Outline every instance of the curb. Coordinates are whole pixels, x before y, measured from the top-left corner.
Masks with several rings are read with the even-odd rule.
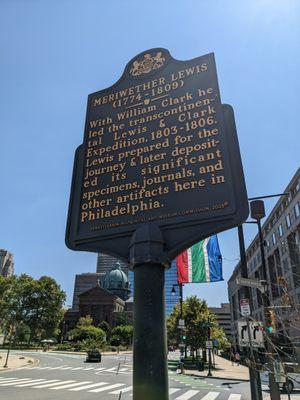
[[[50,350],[49,352],[51,353],[58,354],[64,354],[81,355],[85,355],[88,353],[84,352],[80,352],[66,351],[53,350],[55,351]],[[101,352],[101,355],[105,356],[108,355],[126,355],[133,354],[133,352],[131,351],[122,351],[120,352]]]
[[[215,376],[211,376],[211,377],[195,374],[184,373],[185,376],[192,376],[201,378],[210,379],[218,379],[223,380],[238,381],[249,382],[249,379],[243,378],[236,378],[224,376],[225,377]]]

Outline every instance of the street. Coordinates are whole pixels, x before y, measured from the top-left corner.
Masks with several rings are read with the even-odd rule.
[[[29,400],[90,399],[119,399],[126,400],[132,398],[132,355],[109,355],[103,357],[101,363],[85,363],[85,355],[35,352],[18,352],[17,354],[26,354],[39,360],[39,364],[12,371],[0,371],[0,400],[15,399]],[[169,371],[169,397],[173,400],[250,400],[249,383],[232,380],[213,379],[207,379],[182,375]],[[264,392],[267,397],[268,392]]]

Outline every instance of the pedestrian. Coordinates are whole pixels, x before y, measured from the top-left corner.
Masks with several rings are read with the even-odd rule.
[[[240,365],[240,355],[238,351],[235,353],[235,359],[237,367],[238,366]]]
[[[231,349],[230,356],[231,365],[233,366],[234,365],[235,355],[233,351],[233,349]]]

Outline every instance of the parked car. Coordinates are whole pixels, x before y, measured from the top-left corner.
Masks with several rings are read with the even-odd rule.
[[[279,384],[280,389],[286,392],[293,393],[291,392],[295,389],[299,390],[300,388],[300,373],[298,372],[291,372],[290,373],[288,369],[286,369],[286,375],[284,374],[285,375],[282,374]],[[265,385],[269,385],[269,372],[267,371],[263,371],[265,372],[261,372],[261,383]]]
[[[101,362],[101,358],[102,358],[100,351],[97,349],[93,349],[88,351],[87,352],[86,362]]]

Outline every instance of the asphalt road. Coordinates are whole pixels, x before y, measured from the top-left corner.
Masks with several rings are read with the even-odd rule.
[[[119,400],[121,390],[122,392],[121,400],[127,400],[132,399],[132,355],[120,355],[104,356],[101,363],[85,363],[85,357],[81,355],[35,352],[30,353],[30,355],[40,360],[39,364],[12,371],[0,371],[0,400],[89,400],[93,399],[102,400]],[[170,371],[169,376],[169,391],[171,400],[250,400],[249,384],[245,382],[198,378],[183,376]]]

